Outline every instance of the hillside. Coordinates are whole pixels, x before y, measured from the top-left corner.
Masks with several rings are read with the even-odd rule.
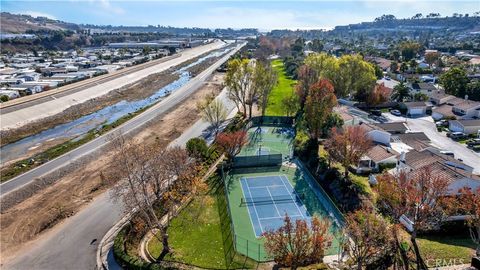
[[[0,15],[0,33],[25,33],[28,31],[56,30],[77,30],[81,28],[78,25],[57,20],[53,20],[48,18],[42,17],[33,17],[29,15],[12,14],[7,12],[2,12]]]

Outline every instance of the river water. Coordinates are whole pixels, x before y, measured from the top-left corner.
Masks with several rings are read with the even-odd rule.
[[[156,103],[186,84],[192,77],[188,69],[205,61],[210,58],[222,56],[234,48],[230,47],[220,51],[213,52],[173,72],[174,74],[178,74],[179,78],[171,83],[159,89],[152,95],[144,99],[129,101],[123,100],[117,103],[103,108],[97,111],[79,118],[71,122],[58,125],[52,128],[3,146],[0,149],[0,158],[3,163],[20,158],[32,150],[52,140],[79,140],[91,130],[99,130],[104,125],[113,123],[119,119],[129,114]]]

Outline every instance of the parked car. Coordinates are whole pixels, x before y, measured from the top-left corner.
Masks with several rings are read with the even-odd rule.
[[[384,79],[387,80],[391,80],[391,78],[389,76],[385,76]]]
[[[388,119],[387,118],[383,116],[378,116],[376,120],[382,123],[384,123],[388,122]]]
[[[459,140],[465,138],[466,138],[467,135],[465,133],[461,132],[450,132],[452,133],[447,133],[447,137],[448,136],[453,139],[455,140]]]
[[[382,111],[381,110],[373,109],[375,110],[370,110],[370,113],[376,116],[381,116],[382,115]]]
[[[443,127],[441,126],[447,127],[449,124],[447,120],[441,120],[439,121],[438,121],[435,123],[437,127]]]
[[[454,153],[452,151],[446,150],[441,150],[440,153],[448,156],[454,157]]]
[[[397,116],[401,116],[401,112],[398,110],[392,110],[389,112],[393,115]]]
[[[470,147],[478,145],[480,145],[480,139],[476,138],[474,139],[469,139],[471,140],[467,141],[467,145]]]

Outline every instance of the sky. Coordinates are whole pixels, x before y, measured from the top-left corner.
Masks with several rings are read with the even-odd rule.
[[[81,0],[46,1],[38,0],[21,1],[15,0],[1,0],[0,5],[1,11],[47,17],[64,21],[76,23],[107,25],[159,25],[181,27],[225,28],[257,28],[261,30],[282,29],[329,29],[339,25],[344,25],[372,20],[384,14],[392,14],[399,18],[407,18],[419,13],[427,14],[431,12],[439,13],[443,16],[450,16],[454,13],[470,14],[480,10],[480,0],[455,1],[439,0],[434,1],[404,0],[367,0],[349,1],[345,0],[335,1],[246,1],[200,1],[167,1]]]

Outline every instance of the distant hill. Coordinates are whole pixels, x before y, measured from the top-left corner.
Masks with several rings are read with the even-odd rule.
[[[81,28],[79,26],[73,23],[69,23],[57,20],[50,19],[45,17],[33,17],[29,15],[17,14],[13,14],[6,12],[1,12],[0,17],[0,33],[25,33],[31,31],[54,30],[78,30]]]
[[[426,18],[419,18],[397,19],[391,15],[384,15],[378,18],[373,22],[364,22],[356,24],[352,24],[345,26],[336,26],[333,31],[361,31],[384,30],[418,31],[427,30],[438,30],[461,31],[480,31],[480,16],[470,17],[448,17]]]

